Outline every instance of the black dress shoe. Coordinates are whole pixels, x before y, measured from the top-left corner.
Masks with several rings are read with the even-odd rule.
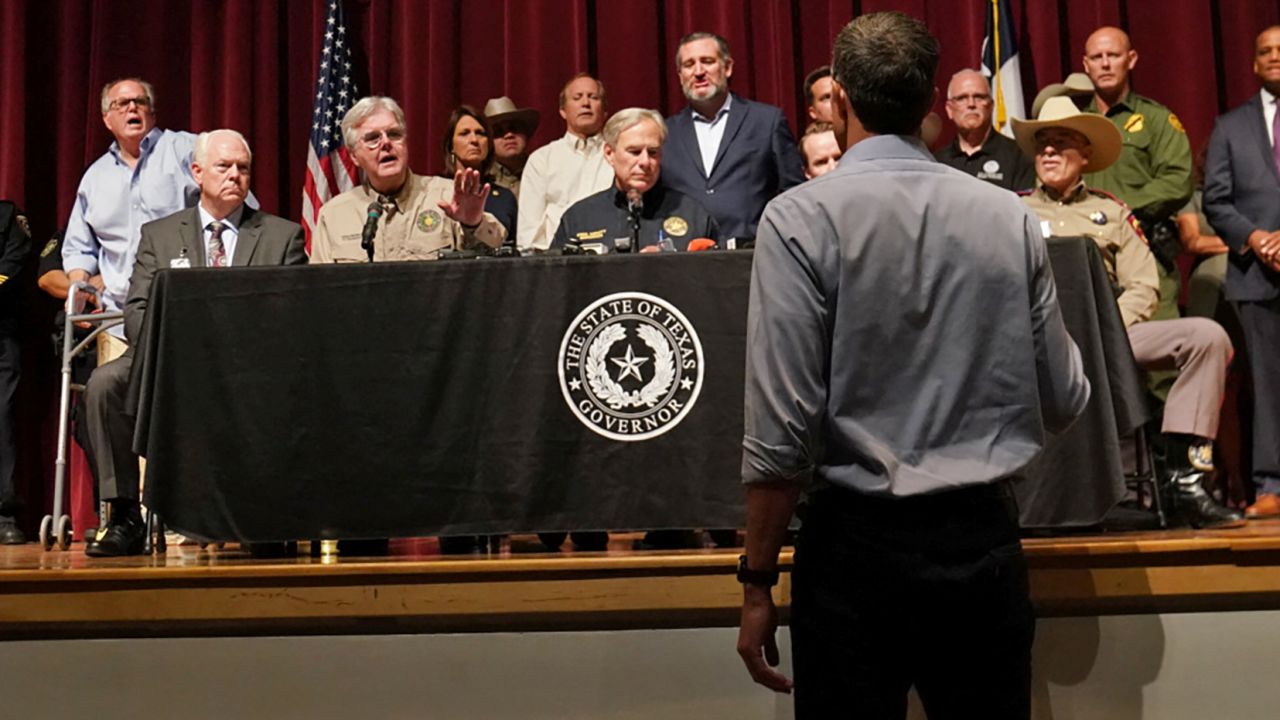
[[[113,522],[99,532],[97,536],[86,544],[85,553],[91,557],[114,557],[139,555],[143,554],[146,537],[146,525],[137,519],[127,518],[120,522]]]
[[[12,520],[0,521],[0,545],[18,545],[25,544],[26,540],[24,533],[20,530]]]
[[[1172,519],[1175,524],[1181,523],[1197,528],[1224,528],[1245,526],[1246,522],[1243,514],[1237,510],[1223,507],[1203,488],[1204,473],[1193,470],[1178,470],[1171,473],[1166,480],[1168,492],[1171,497]]]

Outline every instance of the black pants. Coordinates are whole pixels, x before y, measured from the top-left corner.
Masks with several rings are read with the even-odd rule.
[[[1022,719],[1030,718],[1030,664],[1034,627],[1026,567],[1019,543],[1016,508],[1007,485],[1002,483],[901,500],[878,499],[832,488],[817,493],[810,500],[797,543],[793,570],[792,632],[796,718],[902,719],[906,713],[908,691],[914,684],[930,720],[955,718]]]
[[[20,363],[19,344],[9,331],[0,327],[0,516],[12,517],[17,511],[17,501],[14,477],[16,461],[15,420],[14,407],[20,374]]]
[[[1257,302],[1243,302],[1239,304],[1241,320],[1245,333],[1253,390],[1253,428],[1252,469],[1254,481],[1260,492],[1280,494],[1280,404],[1280,307],[1280,299]]]

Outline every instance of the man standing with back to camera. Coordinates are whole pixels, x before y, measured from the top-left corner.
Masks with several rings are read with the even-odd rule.
[[[833,68],[836,135],[849,161],[772,201],[760,221],[749,301],[743,477],[747,490],[746,554],[739,561],[744,600],[738,650],[754,680],[778,692],[790,692],[792,681],[769,666],[779,662],[774,634],[778,614],[769,588],[777,581],[777,556],[802,489],[809,497],[795,553],[791,626],[797,718],[905,717],[908,689],[915,685],[929,717],[1029,718],[1030,663],[1034,621],[1009,480],[1041,450],[1045,430],[1063,431],[1082,410],[1090,394],[1078,350],[1065,331],[1039,223],[1014,195],[935,162],[915,135],[933,100],[939,46],[921,22],[901,13],[878,13],[855,18],[835,39]]]

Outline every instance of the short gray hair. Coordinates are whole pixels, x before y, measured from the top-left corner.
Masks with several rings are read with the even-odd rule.
[[[706,39],[712,39],[716,42],[719,52],[721,61],[727,61],[732,59],[729,44],[724,38],[714,33],[705,31],[697,31],[684,36],[679,42],[675,56],[675,63],[678,69],[681,63],[681,52],[684,46],[694,41]]]
[[[102,89],[100,97],[101,113],[106,114],[110,109],[109,93],[116,86],[124,82],[135,82],[142,86],[151,107],[154,111],[156,101],[153,86],[148,82],[137,77],[122,77],[108,82]]]
[[[620,134],[646,120],[653,122],[659,130],[661,140],[665,142],[667,135],[667,126],[661,114],[654,110],[636,107],[630,107],[622,110],[612,115],[603,128],[602,134],[605,144],[615,148]]]
[[[234,129],[223,128],[202,132],[198,135],[194,144],[192,154],[193,162],[203,167],[209,144],[214,136],[223,135],[233,137],[242,143],[252,163],[252,151],[247,141],[243,135]]]
[[[370,116],[379,110],[386,110],[392,113],[401,127],[407,130],[404,112],[397,102],[392,98],[384,96],[369,96],[360,100],[347,111],[342,120],[340,126],[347,149],[353,151],[359,140],[354,128]]]

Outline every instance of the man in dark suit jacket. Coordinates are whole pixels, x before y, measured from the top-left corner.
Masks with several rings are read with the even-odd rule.
[[[194,143],[192,174],[201,191],[199,205],[143,225],[124,310],[126,333],[131,348],[121,357],[96,369],[87,384],[86,397],[89,437],[95,458],[101,499],[111,504],[110,520],[86,546],[86,554],[97,557],[141,554],[146,532],[140,515],[138,458],[132,451],[133,422],[124,411],[134,347],[139,340],[154,274],[164,268],[218,267],[260,265],[302,265],[307,263],[302,226],[245,205],[251,170],[251,152],[243,136],[232,130],[217,130],[201,134]]]
[[[1247,518],[1280,517],[1280,149],[1276,145],[1280,130],[1276,104],[1280,91],[1280,26],[1271,26],[1257,36],[1253,69],[1263,86],[1260,94],[1218,119],[1210,141],[1205,169],[1204,208],[1207,218],[1231,250],[1225,293],[1228,300],[1238,303],[1246,339],[1254,387],[1253,474],[1258,491],[1257,501],[1246,510]]]
[[[665,185],[699,201],[714,216],[725,238],[736,238],[739,244],[755,237],[757,223],[765,205],[779,193],[804,181],[803,162],[780,108],[748,100],[727,91],[734,64],[726,40],[710,32],[694,32],[681,40],[676,58],[678,77],[690,105],[666,120],[669,132],[662,158],[662,180]]]

